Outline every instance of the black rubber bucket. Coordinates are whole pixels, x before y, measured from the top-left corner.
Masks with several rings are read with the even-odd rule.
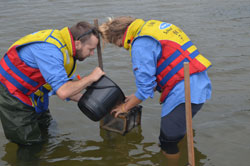
[[[113,107],[121,103],[125,100],[125,96],[124,94],[118,85],[114,83],[111,79],[106,76],[102,76],[99,80],[88,87],[86,91],[80,99],[78,103],[78,106],[83,113],[89,118],[94,121],[98,121],[100,120],[112,110]]]

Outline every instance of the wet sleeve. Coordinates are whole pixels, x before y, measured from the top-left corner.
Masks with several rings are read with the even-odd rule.
[[[133,44],[131,52],[132,58],[132,66],[136,84],[137,90],[135,94],[136,97],[141,100],[145,100],[149,97],[153,98],[154,96],[154,89],[157,85],[156,80],[156,75],[157,59],[160,55],[161,51],[161,47],[158,41],[155,40],[149,37],[143,37],[136,39]]]

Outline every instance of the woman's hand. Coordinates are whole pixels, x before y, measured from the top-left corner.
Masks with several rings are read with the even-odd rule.
[[[111,112],[112,116],[114,113],[114,117],[116,118],[120,115],[118,114],[125,113],[129,112],[130,111],[126,109],[126,103],[122,103],[124,104],[121,104],[114,108]]]
[[[130,111],[130,109],[141,103],[142,101],[139,99],[133,94],[131,95],[127,97],[126,96],[125,102],[126,103],[124,103],[120,105],[119,105],[112,110],[111,113],[112,115],[114,112],[114,117],[116,117],[117,118],[119,114],[124,113],[126,113]]]
[[[133,98],[134,96],[134,94],[129,95],[131,96],[126,96],[125,101],[126,102],[127,102]]]

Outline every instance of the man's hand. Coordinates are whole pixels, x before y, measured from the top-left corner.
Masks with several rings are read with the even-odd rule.
[[[104,75],[105,74],[103,70],[99,67],[97,67],[91,72],[92,73],[87,76],[91,78],[90,79],[94,82],[100,79],[100,77]]]

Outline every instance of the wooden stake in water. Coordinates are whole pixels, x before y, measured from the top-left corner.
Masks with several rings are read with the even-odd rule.
[[[97,50],[98,60],[98,64],[100,68],[104,71],[103,68],[102,54],[101,49],[100,41],[101,39],[99,35],[99,41],[97,45]],[[98,19],[95,19],[94,22],[95,27],[98,29],[99,25],[98,24]],[[100,120],[99,126],[103,126],[104,122],[104,120],[105,116],[104,118]]]
[[[103,65],[102,56],[100,42],[101,39],[99,37],[99,43],[98,41],[97,47],[98,61],[99,66],[103,71]],[[98,23],[98,19],[95,19],[94,21],[94,25],[98,28],[99,27]]]
[[[189,64],[188,62],[184,62],[184,73],[185,91],[185,101],[186,119],[187,137],[188,158],[189,166],[195,166],[195,160],[194,151],[193,138],[192,121],[192,110],[191,105],[190,88],[190,79],[189,68]]]

